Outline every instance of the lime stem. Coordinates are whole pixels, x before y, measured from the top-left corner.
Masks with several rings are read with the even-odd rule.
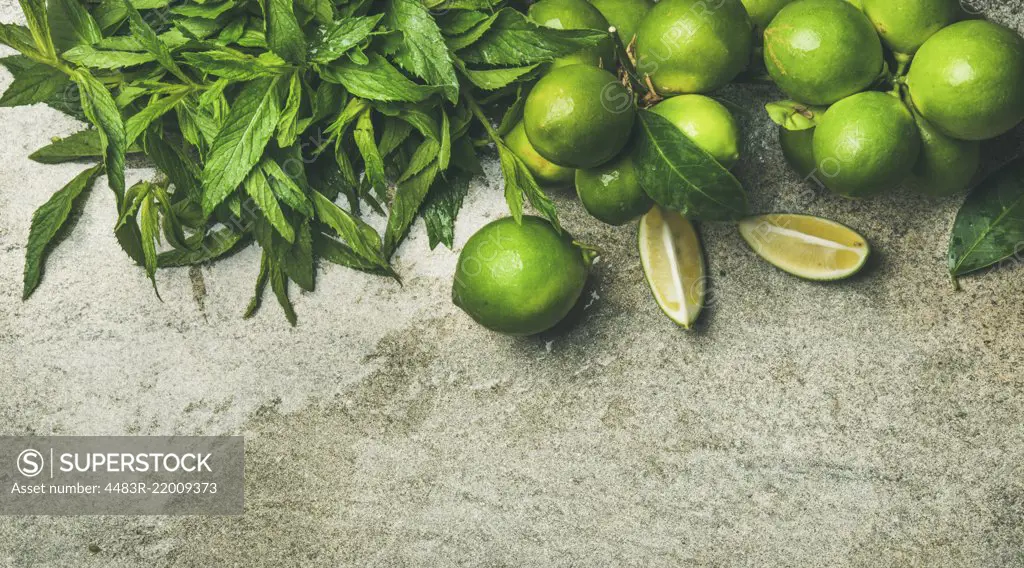
[[[649,92],[646,84],[642,81],[630,54],[628,47],[623,42],[619,36],[617,28],[612,25],[608,31],[615,46],[616,55],[622,68],[630,80],[634,91],[639,90],[645,93]]]

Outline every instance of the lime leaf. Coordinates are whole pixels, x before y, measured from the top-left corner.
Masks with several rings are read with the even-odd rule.
[[[1020,257],[1024,251],[1024,159],[1019,158],[1008,164],[983,181],[978,186],[967,198],[957,215],[949,245],[949,270],[953,277],[965,275],[997,264],[1007,259]]]

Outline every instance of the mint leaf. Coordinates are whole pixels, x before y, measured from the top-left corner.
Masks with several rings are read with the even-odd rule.
[[[340,208],[321,194],[315,190],[312,194],[317,218],[323,223],[335,231],[339,237],[345,241],[360,257],[380,267],[388,267],[388,262],[381,254],[381,241],[379,236],[373,228]]]
[[[424,80],[430,85],[439,86],[449,101],[455,103],[458,99],[459,85],[453,62],[439,28],[430,13],[419,0],[389,0],[386,12],[388,26],[392,29],[400,30],[402,34],[395,60],[404,68]]]
[[[440,244],[444,244],[447,248],[452,248],[454,244],[455,224],[469,187],[471,176],[463,172],[459,172],[454,175],[449,174],[448,179],[435,183],[431,189],[423,208],[423,213],[431,249],[435,248]]]
[[[401,243],[409,229],[439,171],[436,161],[414,175],[399,183],[392,201],[384,241],[384,253],[386,258],[390,258]]]
[[[301,64],[305,62],[306,50],[306,44],[304,34],[295,16],[292,0],[262,0],[265,7],[265,17],[267,24],[267,43],[271,50],[287,61],[294,64]]]
[[[232,106],[210,149],[202,176],[204,188],[203,209],[207,216],[238,187],[259,160],[277,125],[280,115],[280,108],[275,80],[262,79],[247,83]]]
[[[361,98],[380,101],[396,101],[419,102],[426,100],[437,90],[433,87],[416,84],[404,75],[383,57],[373,53],[365,65],[359,65],[351,61],[342,61],[320,69],[320,75],[325,80],[341,84],[352,94]]]
[[[82,95],[82,108],[89,120],[97,127],[103,152],[108,182],[118,199],[118,205],[124,194],[125,186],[124,170],[127,147],[126,136],[119,110],[110,93],[103,84],[84,69],[78,69],[72,72],[72,78],[77,84]]]
[[[56,49],[52,38],[45,4],[45,0],[19,0],[24,15],[27,21],[29,30],[37,51],[48,61],[57,62]]]
[[[14,75],[14,80],[0,99],[0,107],[13,107],[47,102],[59,93],[67,89],[69,83],[65,74],[58,70],[42,64],[36,64],[22,72]]]
[[[292,243],[296,240],[294,229],[288,221],[277,200],[264,173],[261,169],[255,168],[250,173],[244,183],[246,193],[251,197],[267,220],[287,242]]]
[[[158,256],[158,267],[181,267],[199,265],[219,258],[234,250],[236,246],[244,240],[242,234],[229,228],[223,228],[205,235],[200,245],[194,250],[175,250],[162,253]]]
[[[102,39],[102,33],[96,22],[79,0],[49,0],[47,10],[51,34],[55,46],[58,51],[63,51],[78,45],[93,45]]]
[[[528,20],[525,15],[511,8],[506,8],[498,12],[497,16],[478,40],[457,52],[458,57],[469,63],[479,63],[496,66],[522,66],[546,62],[556,58],[572,54],[586,48],[595,46],[608,38],[607,33],[593,30],[559,30],[540,26]]]
[[[334,22],[326,28],[323,33],[313,45],[310,58],[311,62],[323,65],[335,61],[350,50],[366,40],[376,28],[385,14],[371,16],[347,18]]]
[[[368,107],[360,116],[355,126],[354,137],[356,144],[364,161],[366,174],[369,181],[377,190],[382,192],[386,190],[387,182],[383,160],[376,143],[375,134],[371,117],[371,112]]]
[[[82,172],[55,194],[33,214],[26,250],[24,273],[23,300],[27,300],[37,288],[41,280],[43,266],[48,248],[60,229],[64,226],[79,196],[92,187],[95,180],[103,171],[103,165],[97,165]]]

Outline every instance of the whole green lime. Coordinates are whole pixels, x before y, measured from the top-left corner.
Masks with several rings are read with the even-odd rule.
[[[656,90],[663,95],[708,92],[724,86],[746,68],[750,61],[753,41],[752,25],[740,0],[716,0],[713,7],[703,0],[660,0],[642,21],[637,33],[637,68],[640,73],[649,75]]]
[[[927,39],[940,30],[958,20],[961,13],[960,3],[956,0],[862,0],[862,11],[873,24],[885,45],[895,52],[910,55],[914,54]]]
[[[540,155],[558,165],[575,168],[591,168],[606,162],[618,154],[627,143],[635,120],[635,108],[630,94],[612,74],[599,68],[585,65],[572,65],[554,69],[537,83],[527,98],[524,110],[524,124],[528,139]]]
[[[505,138],[505,143],[524,163],[540,184],[555,187],[565,186],[571,183],[574,177],[574,170],[557,165],[546,159],[537,152],[530,143],[521,120]]]
[[[631,152],[624,152],[617,158],[596,168],[576,170],[575,182],[578,195],[584,207],[592,216],[605,223],[612,225],[622,225],[631,221],[648,212],[654,204],[639,184]]]
[[[921,193],[932,196],[943,197],[962,192],[969,187],[980,167],[980,142],[953,139],[943,134],[919,115],[915,115],[922,141],[921,153],[913,169],[909,185]]]
[[[609,24],[617,28],[617,33],[623,44],[628,46],[636,36],[640,23],[654,5],[653,0],[590,0],[590,3],[600,11]]]
[[[747,11],[756,30],[759,32],[763,31],[782,8],[794,0],[742,0],[743,4]]]
[[[817,169],[813,150],[814,128],[798,131],[793,131],[780,127],[779,132],[780,145],[785,158],[790,165],[802,178],[806,178]]]
[[[564,30],[595,30],[606,32],[610,26],[608,21],[598,9],[585,0],[540,0],[529,8],[528,15],[531,20],[545,27]],[[553,63],[554,67],[581,64],[611,68],[615,65],[615,43],[610,38],[595,47],[585,49],[575,54],[557,59]]]
[[[653,107],[651,111],[667,119],[671,122],[699,147],[709,153],[724,167],[730,168],[739,160],[741,135],[738,123],[726,107],[714,99],[701,95],[681,95],[664,100]]]
[[[915,107],[933,125],[947,135],[963,140],[984,140],[1003,134],[1018,125],[1024,117],[1024,42],[1018,34],[1006,28],[984,20],[968,20],[946,27],[929,38],[915,56],[906,80]]]
[[[820,119],[814,133],[813,146],[815,161],[818,166],[818,179],[834,192],[850,198],[867,197],[893,189],[909,176],[920,154],[921,138],[911,113],[898,97],[891,94],[871,91],[851,96],[834,104]]]
[[[480,324],[494,331],[511,335],[522,336],[540,333],[554,326],[568,314],[582,293],[590,269],[583,253],[568,234],[559,234],[547,220],[531,216],[524,216],[520,225],[512,218],[503,218],[486,225],[471,237],[460,254],[453,286],[453,302]]]
[[[770,76],[788,96],[802,103],[814,105],[827,105],[868,88],[880,74],[884,62],[881,43],[870,21],[852,5],[842,0],[799,0],[784,7],[766,28],[764,36],[764,61]]]

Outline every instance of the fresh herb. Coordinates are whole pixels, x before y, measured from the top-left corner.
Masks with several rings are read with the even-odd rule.
[[[949,247],[949,270],[953,279],[992,266],[1011,258],[1019,260],[1024,251],[1024,159],[1018,158],[995,173],[980,184],[968,197],[957,215]]]
[[[325,260],[366,272],[395,276],[388,263],[418,215],[425,216],[431,244],[453,245],[454,225],[471,176],[480,171],[477,149],[496,143],[506,177],[506,196],[517,218],[526,199],[558,226],[555,208],[519,160],[504,148],[494,124],[502,120],[504,110],[520,106],[524,89],[548,61],[596,45],[608,35],[602,31],[561,31],[538,26],[501,0],[340,0],[224,0],[212,2],[21,0],[28,26],[0,24],[0,41],[22,54],[0,60],[16,78],[0,102],[2,107],[43,103],[91,123],[92,128],[41,148],[31,158],[44,163],[101,160],[55,194],[34,216],[26,258],[24,297],[29,297],[39,284],[45,253],[96,177],[103,171],[116,197],[118,242],[155,283],[157,269],[210,262],[253,242],[263,249],[255,296],[245,315],[255,312],[268,283],[292,324],[297,318],[288,297],[289,283],[313,290],[316,261]],[[131,152],[143,152],[161,173],[156,179],[125,187],[125,158]],[[366,209],[388,213],[383,236],[360,218]]]

